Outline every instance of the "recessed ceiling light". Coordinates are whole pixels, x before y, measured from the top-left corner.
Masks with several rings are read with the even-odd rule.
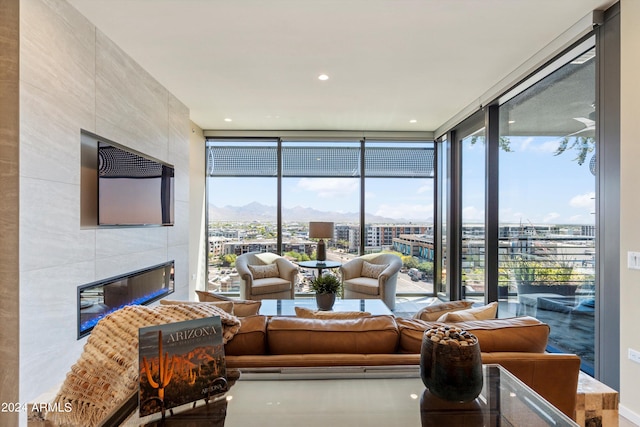
[[[324,81],[328,80],[329,78],[329,76],[325,74],[320,74],[318,77],[319,80]]]
[[[416,119],[412,119],[408,121],[411,123],[417,123],[417,120]]]
[[[232,119],[230,118],[225,118],[224,121],[227,122],[232,122]]]
[[[515,120],[509,120],[508,123],[511,124],[515,123]]]

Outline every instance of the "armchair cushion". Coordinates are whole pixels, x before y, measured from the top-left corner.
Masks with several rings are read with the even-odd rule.
[[[277,263],[262,265],[248,265],[248,267],[251,272],[253,279],[260,279],[267,278],[280,277],[280,274]]]
[[[291,282],[281,278],[277,277],[270,277],[257,280],[253,282],[252,291],[252,295],[260,295],[276,293],[284,291],[291,289]]]
[[[379,275],[388,267],[388,264],[376,264],[370,263],[364,260],[362,264],[361,276],[376,279],[378,279]]]
[[[355,292],[371,295],[379,295],[380,292],[378,280],[375,278],[361,277],[358,277],[343,281],[347,286],[348,284],[349,289]]]

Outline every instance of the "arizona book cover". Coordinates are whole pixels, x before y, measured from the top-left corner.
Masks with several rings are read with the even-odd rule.
[[[164,411],[184,404],[202,399],[207,399],[216,394],[226,391],[227,386],[221,321],[219,316],[198,319],[156,326],[152,326],[139,329],[139,411],[141,416]]]

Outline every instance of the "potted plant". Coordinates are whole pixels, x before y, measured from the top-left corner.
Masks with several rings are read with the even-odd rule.
[[[311,281],[311,288],[316,294],[316,300],[319,310],[331,310],[335,301],[336,294],[340,292],[342,284],[340,279],[336,276],[332,274],[324,274],[317,277]]]

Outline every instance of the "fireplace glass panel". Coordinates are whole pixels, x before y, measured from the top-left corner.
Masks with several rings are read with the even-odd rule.
[[[149,304],[169,294],[174,292],[174,260],[162,264],[107,279],[86,284],[78,287],[78,339],[88,334],[99,321],[108,314],[128,305],[144,305]]]

